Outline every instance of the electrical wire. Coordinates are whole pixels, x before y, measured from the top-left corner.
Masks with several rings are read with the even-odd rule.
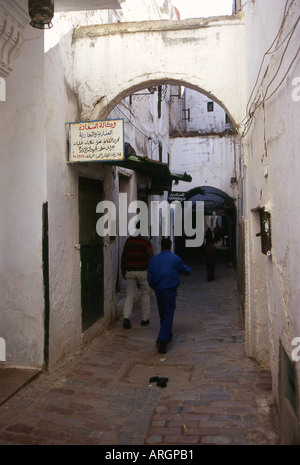
[[[150,150],[151,156],[156,148],[159,144],[159,142],[158,140],[154,140],[148,133],[148,135],[144,133],[135,125],[133,123],[123,111],[117,106],[113,109],[116,110],[117,110],[116,113],[119,111],[128,121],[132,126],[144,136],[149,142],[150,140],[151,146]],[[151,145],[154,144],[154,146]]]
[[[300,50],[300,46],[299,45],[297,52],[294,57],[287,70],[285,74],[280,82],[276,88],[272,93],[271,95],[264,99],[266,100],[263,101],[266,101],[270,99],[278,89],[281,85],[285,79],[292,66],[296,60],[299,54]]]
[[[264,99],[265,101],[267,93],[271,85],[274,81],[278,74],[280,69],[287,49],[291,39],[292,39],[293,34],[295,31],[296,30],[294,29],[292,34],[291,34],[283,53],[281,58],[280,61],[279,65],[275,74],[271,80],[266,88]],[[290,69],[297,56],[299,52],[299,47],[296,55],[293,60],[291,64],[289,65],[288,70]],[[296,29],[296,27],[298,23],[300,18],[299,17],[295,26]]]
[[[269,89],[272,83],[273,83],[277,76],[282,65],[283,60],[289,44],[291,40],[296,28],[300,18],[298,18],[298,19],[292,30],[289,34],[290,34],[290,36],[282,55],[277,69],[273,77],[270,81],[267,86],[264,94],[263,101],[265,101],[266,96]],[[255,110],[256,112],[257,107],[263,102],[261,102],[256,106]],[[284,42],[286,39],[285,37]]]
[[[268,97],[266,96],[269,88],[272,83],[277,75],[280,68],[280,66],[278,69],[276,74],[268,85],[265,92],[263,99],[259,102],[257,103],[255,108],[251,113],[250,117],[247,121],[245,125],[245,128],[242,134],[242,138],[243,137],[248,133],[252,123],[254,117],[254,113],[256,112],[258,108],[271,98],[277,91],[280,87],[286,78],[290,70],[297,58],[299,54],[300,50],[300,46],[299,46],[295,55],[287,69],[283,77],[277,86],[273,91]]]
[[[234,12],[235,14],[242,10],[247,4],[252,3],[253,3],[253,0],[249,0],[243,4],[241,4],[240,8],[234,10],[236,11]]]
[[[143,136],[149,140],[153,140],[149,133],[148,134],[144,134],[148,131],[144,128],[143,129],[145,132],[144,132],[135,125],[133,123],[124,112],[120,109],[118,105],[115,106],[114,109],[118,110],[123,114],[121,115],[125,116],[129,123],[131,123]],[[162,101],[166,99],[168,88],[168,86],[162,86],[162,91],[160,101]],[[137,119],[133,112],[131,112],[133,117],[135,120]],[[140,101],[146,96],[142,96],[143,97],[137,100]],[[159,143],[158,141],[157,144]]]
[[[281,34],[289,12],[294,0],[288,5],[288,0],[286,0],[283,19],[282,19],[280,28],[276,36],[268,50],[264,55],[260,66],[256,81],[249,98],[246,108],[246,115],[242,121],[236,126],[239,126],[246,120],[244,124],[244,129],[241,137],[244,137],[248,132],[251,126],[255,113],[260,106],[274,95],[282,84],[295,61],[299,53],[300,46],[297,51],[297,52],[280,82],[271,94],[267,96],[268,91],[271,85],[277,77],[290,42],[298,25],[300,19],[299,17],[294,25],[279,45],[278,40]],[[288,39],[287,43],[283,51],[279,64],[275,73],[265,89],[264,96],[260,95],[253,100],[250,107],[250,102],[259,79],[265,57],[269,54],[274,54],[284,43]],[[261,87],[263,81],[266,75],[266,70],[265,73],[259,87]],[[277,39],[276,49],[272,50],[272,49]],[[250,116],[247,118],[247,113]],[[258,90],[256,94],[257,96]]]
[[[146,134],[134,124],[122,110],[117,106],[115,106],[114,109],[115,110],[119,111],[128,121],[136,130],[140,132],[143,136],[149,140],[150,138],[151,140],[151,136]],[[136,119],[134,115],[132,116]]]
[[[283,16],[279,30],[274,39],[272,43],[267,51],[263,56],[260,66],[257,76],[256,80],[249,98],[248,102],[246,106],[246,112],[248,112],[248,106],[254,93],[256,87],[259,79],[264,62],[265,59],[267,55],[273,53],[271,50],[276,41],[280,35],[286,19],[287,7],[289,0],[286,0],[285,8],[284,11]],[[246,115],[245,118],[243,119],[246,119]]]

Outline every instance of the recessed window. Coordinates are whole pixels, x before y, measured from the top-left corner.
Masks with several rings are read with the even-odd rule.
[[[190,108],[186,109],[184,109],[182,110],[183,114],[183,118],[182,119],[186,121],[191,121],[190,116]]]
[[[163,150],[162,145],[163,144],[159,143],[159,161],[162,162],[162,154]]]
[[[158,118],[161,118],[162,100],[162,86],[158,86]]]
[[[207,102],[207,111],[209,112],[213,112],[214,110],[214,102]]]

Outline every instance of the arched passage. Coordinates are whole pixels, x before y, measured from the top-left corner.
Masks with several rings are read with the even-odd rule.
[[[203,19],[180,21],[158,21],[143,23],[124,23],[96,26],[81,27],[74,31],[72,43],[74,87],[78,104],[78,119],[85,121],[104,119],[110,116],[114,108],[127,97],[144,89],[164,85],[188,87],[208,97],[223,108],[236,128],[243,119],[246,105],[245,96],[245,75],[244,50],[245,28],[243,18],[239,16],[225,18]],[[110,199],[114,201],[115,191],[109,190]],[[112,173],[107,171],[106,179],[108,184]],[[109,282],[109,293],[113,288]],[[152,154],[151,149],[143,152]],[[140,148],[135,145],[138,154]],[[109,259],[106,253],[107,263]]]
[[[73,71],[75,87],[79,100],[80,119],[85,120],[100,119],[106,116],[115,105],[119,101],[129,94],[147,86],[165,82],[185,85],[208,95],[225,108],[232,121],[237,124],[244,118],[245,98],[244,86],[245,66],[243,58],[245,31],[244,22],[242,16],[231,16],[233,17],[176,21],[150,21],[143,23],[126,23],[81,27],[75,30],[73,36]],[[84,60],[86,66],[81,66]]]
[[[206,96],[211,100],[217,103],[223,108],[226,113],[230,116],[230,106],[228,109],[224,103],[225,102],[220,101],[217,96],[208,91],[204,89],[194,85],[190,82],[183,79],[176,79],[173,77],[168,77],[161,79],[154,79],[150,80],[142,81],[137,84],[133,86],[128,87],[117,94],[113,99],[109,101],[105,98],[101,98],[97,101],[93,115],[98,117],[100,119],[105,119],[108,115],[115,107],[118,104],[127,97],[144,90],[154,88],[165,85],[170,86],[179,86],[186,87],[190,89],[194,90]],[[231,121],[235,124],[234,120]]]
[[[213,238],[219,250],[219,254],[226,260],[235,264],[236,256],[236,208],[234,200],[228,194],[217,188],[209,186],[198,186],[185,193],[185,199],[192,202],[194,212],[196,209],[196,202],[204,201],[204,211],[205,219],[204,224],[205,230],[204,232],[205,236],[203,245],[197,250],[191,250],[185,247],[185,237],[177,237],[175,241],[176,252],[182,256],[204,257],[205,246],[209,243],[209,237]]]

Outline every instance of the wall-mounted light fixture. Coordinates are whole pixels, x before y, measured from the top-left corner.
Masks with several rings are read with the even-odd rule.
[[[266,211],[264,207],[260,208],[257,209],[257,210],[259,214],[260,222],[260,232],[256,234],[256,236],[261,238],[261,249],[262,253],[268,256],[272,255],[271,254],[271,215],[270,213]]]
[[[54,15],[54,0],[28,0],[28,7],[29,13],[31,20],[29,24],[34,28],[43,29],[50,29],[53,25],[51,21]]]

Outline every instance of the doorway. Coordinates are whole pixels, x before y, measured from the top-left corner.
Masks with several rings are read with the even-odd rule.
[[[103,239],[96,233],[96,224],[99,216],[96,212],[96,207],[99,202],[103,200],[103,185],[102,181],[92,179],[83,177],[79,177],[79,234],[80,252],[81,274],[81,300],[82,322],[82,331],[84,332],[104,315],[104,274],[103,251]]]
[[[195,227],[196,222],[194,217],[196,208],[196,201],[204,201],[204,210],[205,220],[204,222],[205,232],[204,242],[202,246],[196,249],[192,247],[187,249],[185,245],[186,236],[176,237],[175,240],[176,253],[185,258],[203,258],[205,254],[205,248],[207,240],[207,233],[210,228],[212,236],[219,250],[219,255],[223,257],[226,261],[236,265],[236,209],[234,201],[229,195],[219,189],[209,186],[200,186],[193,189],[185,193],[186,200],[193,202],[193,227]],[[183,225],[183,231],[185,230]]]

